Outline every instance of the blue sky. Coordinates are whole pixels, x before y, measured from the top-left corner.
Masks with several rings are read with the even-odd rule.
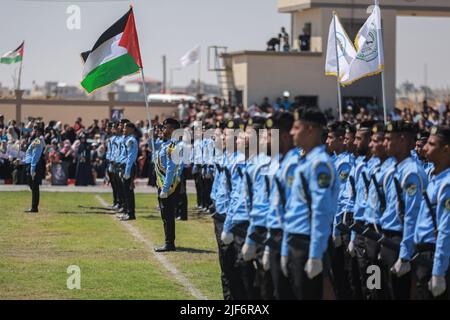
[[[82,69],[79,53],[89,49],[102,32],[127,11],[129,2],[134,3],[136,19],[140,40],[146,75],[155,78],[162,79],[162,55],[166,54],[168,69],[179,67],[179,58],[189,49],[199,44],[202,48],[202,79],[212,83],[216,82],[215,74],[206,70],[206,52],[209,45],[227,45],[230,51],[247,49],[264,50],[266,41],[278,33],[281,25],[289,29],[290,19],[288,15],[277,13],[276,0],[139,0],[132,1],[108,0],[93,2],[86,1],[30,0],[2,0],[2,9],[0,13],[0,27],[1,33],[0,54],[13,49],[25,38],[26,42],[23,78],[23,87],[30,87],[33,80],[42,84],[45,80],[58,81],[75,84],[80,81]],[[397,51],[397,84],[407,79],[421,86],[424,81],[424,64],[428,64],[428,84],[433,87],[443,87],[450,86],[450,64],[448,60],[450,45],[448,38],[450,31],[450,18],[424,18],[402,17],[397,19],[398,38]],[[70,30],[66,28],[67,7],[72,4],[77,4],[81,9],[81,30]],[[193,66],[174,72],[175,85],[184,85],[197,76],[197,68]],[[16,70],[17,66],[0,65],[0,81],[3,85],[12,86],[12,75]]]

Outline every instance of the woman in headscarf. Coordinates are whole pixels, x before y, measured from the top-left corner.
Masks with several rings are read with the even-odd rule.
[[[76,155],[76,172],[75,177],[77,186],[81,186],[94,185],[93,180],[92,169],[90,159],[91,161],[91,150],[84,133],[81,133],[79,137],[79,146]]]

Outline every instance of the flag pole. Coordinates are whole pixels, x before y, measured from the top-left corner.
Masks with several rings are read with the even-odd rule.
[[[387,122],[387,106],[386,101],[385,80],[385,74],[384,65],[381,73],[382,89],[382,94],[383,114],[383,118],[385,125]],[[383,29],[381,21],[380,22],[380,29],[379,33],[377,37],[377,42],[378,50],[381,50],[382,46],[382,33]],[[379,6],[379,0],[374,0],[375,6]],[[380,21],[381,19],[381,8],[380,10]],[[380,51],[378,54],[379,60],[380,58]]]
[[[140,68],[142,81],[143,85],[144,98],[145,102],[146,111],[147,117],[149,124],[150,136],[152,151],[152,157],[154,160],[153,153],[156,152],[154,144],[154,140],[152,124],[151,116],[150,112],[148,99],[147,90],[145,79],[144,72],[143,68]]]
[[[200,93],[201,85],[201,54],[201,50],[200,48],[198,63],[198,70],[197,87],[197,97]]]
[[[19,74],[18,79],[17,90],[21,90],[21,82],[22,70],[24,55],[22,55],[19,69]],[[23,43],[22,50],[24,50],[24,40]]]
[[[336,57],[337,73],[337,86],[338,100],[339,116],[339,120],[341,121],[343,120],[342,113],[342,99],[340,81],[340,70],[339,57],[337,39],[337,35],[336,22],[337,16],[335,11],[333,11],[334,28],[335,46]]]

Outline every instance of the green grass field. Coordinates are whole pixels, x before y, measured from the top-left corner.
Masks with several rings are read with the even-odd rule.
[[[42,193],[40,211],[37,215],[22,213],[29,205],[31,194],[27,192],[1,192],[0,199],[3,209],[0,215],[0,299],[196,299],[192,294],[160,263],[143,243],[136,240],[108,211],[78,207],[102,207],[95,194],[77,193]],[[217,256],[217,250],[211,218],[198,214],[193,210],[189,210],[189,221],[177,221],[176,230],[176,244],[179,251],[163,254],[203,295],[210,299],[221,299],[220,271]],[[145,238],[158,245],[163,243],[163,230],[155,195],[137,194],[136,198],[137,220],[130,222]],[[68,290],[66,283],[69,276],[66,269],[71,265],[78,265],[81,271],[81,290]],[[109,203],[112,199],[108,193],[99,195]],[[195,202],[192,195],[189,200],[190,205]]]

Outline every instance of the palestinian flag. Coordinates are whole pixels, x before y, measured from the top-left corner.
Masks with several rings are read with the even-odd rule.
[[[125,76],[138,72],[142,66],[142,62],[133,12],[132,7],[128,12],[101,35],[91,50],[81,54],[84,63],[83,80],[81,84],[89,94],[97,89],[107,85]]]
[[[22,44],[16,49],[7,53],[0,57],[0,63],[9,64],[18,63],[16,62],[21,62],[23,58],[24,48],[24,42],[22,42]]]

